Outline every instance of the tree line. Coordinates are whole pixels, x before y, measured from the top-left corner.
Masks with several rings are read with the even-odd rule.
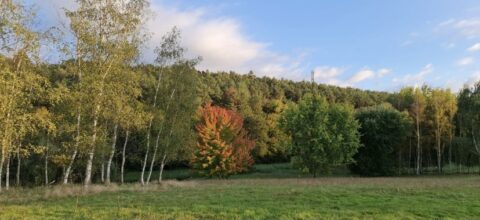
[[[480,163],[480,148],[478,143],[480,116],[479,85],[465,88],[456,95],[447,89],[424,87],[419,88],[407,87],[396,93],[379,92],[256,76],[252,72],[243,75],[229,72],[196,71],[195,66],[202,58],[186,58],[179,30],[175,28],[165,35],[154,50],[156,57],[154,64],[140,64],[139,57],[148,35],[143,28],[149,5],[147,0],[76,0],[78,6],[74,11],[64,10],[70,25],[65,32],[56,27],[43,31],[35,30],[36,15],[32,9],[18,1],[4,0],[0,6],[0,157],[0,189],[8,188],[13,179],[18,186],[82,183],[88,186],[93,181],[109,184],[114,181],[125,182],[126,171],[139,171],[138,183],[145,184],[153,182],[153,172],[158,172],[160,182],[165,166],[188,166],[207,176],[226,177],[234,173],[249,171],[253,163],[291,162],[301,169],[314,175],[331,171],[333,167],[348,165],[353,172],[363,175],[389,175],[430,172],[433,166],[440,173],[445,165],[455,165],[460,173]],[[62,62],[54,64],[42,60],[40,54],[44,45],[50,45],[62,53]]]

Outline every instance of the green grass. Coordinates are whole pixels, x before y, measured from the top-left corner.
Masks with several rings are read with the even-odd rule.
[[[25,189],[19,189],[0,193],[0,219],[7,219],[126,219],[480,219],[480,176],[450,176],[371,178],[348,177],[296,178],[249,178],[222,180],[196,180],[180,181],[170,180],[161,185],[152,185],[145,187],[133,184],[122,186],[93,186],[86,190],[79,186]]]
[[[270,178],[302,178],[311,177],[311,175],[300,172],[298,169],[294,168],[288,163],[280,163],[276,164],[255,164],[251,172],[231,176],[230,179],[247,179]],[[204,179],[206,178],[200,176],[193,171],[185,168],[185,169],[164,170],[163,179],[168,180],[174,179],[177,180]],[[331,174],[321,175],[322,176],[351,176],[347,168],[343,167],[340,167],[333,170]],[[138,182],[140,177],[140,172],[137,171],[133,172],[127,172],[125,177],[125,181],[131,183]],[[153,173],[151,179],[156,181],[158,178],[158,171]]]

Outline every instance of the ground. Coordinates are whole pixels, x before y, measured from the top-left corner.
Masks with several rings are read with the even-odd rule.
[[[0,219],[40,219],[44,218],[59,219],[197,219],[478,219],[480,215],[480,175],[454,175],[436,176],[367,178],[331,175],[313,179],[286,169],[286,165],[258,167],[256,172],[234,177],[228,180],[208,179],[167,180],[162,185],[154,184],[144,187],[134,184],[105,186],[95,185],[86,190],[81,186],[76,186],[23,189],[16,189],[0,193]],[[187,175],[185,171],[175,172],[181,176]],[[274,173],[282,169],[286,172]]]

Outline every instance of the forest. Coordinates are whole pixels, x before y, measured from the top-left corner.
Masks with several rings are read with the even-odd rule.
[[[42,32],[34,30],[35,12],[27,6],[7,0],[1,3],[0,30],[1,34],[0,75],[0,132],[1,141],[0,190],[8,189],[12,186],[33,186],[59,184],[123,183],[126,172],[140,172],[138,180],[142,185],[161,181],[164,168],[190,168],[203,177],[226,178],[233,174],[249,172],[254,164],[289,163],[303,172],[313,175],[330,172],[334,167],[345,166],[355,174],[367,176],[418,175],[443,172],[445,166],[454,173],[480,172],[480,147],[477,141],[480,130],[480,84],[455,92],[448,89],[428,87],[405,87],[397,92],[378,92],[320,84],[310,81],[295,82],[290,80],[256,76],[253,72],[247,73],[198,71],[195,67],[203,58],[185,58],[186,49],[181,46],[181,32],[174,26],[153,51],[157,56],[153,64],[139,64],[140,48],[146,40],[142,28],[148,6],[148,1],[77,1],[79,7],[74,11],[66,11],[71,35],[67,37],[54,27]],[[53,45],[59,48],[65,59],[57,63],[49,63],[41,59],[40,52],[42,45]],[[159,174],[157,179],[151,178],[154,172]]]

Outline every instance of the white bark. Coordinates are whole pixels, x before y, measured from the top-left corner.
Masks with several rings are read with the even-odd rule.
[[[152,122],[153,119],[150,119],[150,120],[147,132],[147,143],[145,156],[143,162],[142,170],[140,180],[141,184],[144,185],[145,183],[144,174],[145,176],[145,171],[147,163],[150,146],[150,137]],[[160,71],[157,82],[155,90],[154,100],[153,104],[153,108],[155,108],[157,103],[157,98],[161,80],[161,77],[162,71]]]
[[[110,184],[111,180],[110,178],[111,170],[111,166],[115,151],[116,146],[117,136],[118,124],[115,124],[114,128],[114,132],[113,137],[111,150],[109,158],[107,164],[106,173],[106,177],[105,182],[106,184]]]
[[[149,173],[147,179],[147,185],[150,181],[153,170],[153,168],[156,158],[156,154],[158,149],[160,136],[164,126],[164,122],[162,122],[162,125],[159,132],[158,132],[155,145],[154,151],[150,165]],[[176,90],[176,88],[173,89],[166,106],[165,112],[168,112],[170,104],[172,100]],[[174,117],[175,119],[175,116]],[[171,133],[170,134],[171,136]]]
[[[73,165],[75,160],[78,153],[78,149],[80,140],[80,129],[81,117],[80,110],[78,110],[77,121],[77,135],[74,150],[71,157],[63,179],[63,184],[67,184],[68,183],[69,175],[71,174]]]
[[[147,164],[148,157],[150,146],[150,134],[151,130],[152,120],[150,120],[149,125],[149,126],[147,134],[147,143],[145,156],[143,162],[141,175],[140,180],[140,182],[143,186],[145,183],[145,178],[144,178],[146,166]]]
[[[128,141],[129,136],[129,132],[127,129],[126,134],[125,140],[122,151],[122,156],[121,173],[121,182],[123,185],[124,181],[124,168],[126,160],[126,148]]]
[[[166,160],[167,154],[168,153],[164,152],[160,167],[159,176],[158,182],[161,183],[162,181],[163,176],[163,172]]]
[[[93,130],[92,141],[92,145],[90,150],[88,154],[88,158],[86,168],[85,176],[84,185],[87,186],[91,184],[91,178],[93,162],[95,150],[96,143],[97,131],[98,118],[97,114],[100,108],[100,104],[96,106],[96,111],[94,115]]]
[[[156,159],[156,156],[158,148],[160,136],[162,131],[160,130],[157,135],[154,150],[151,161],[148,175],[147,177],[146,184],[149,184],[150,182],[151,177],[153,169],[154,164]]]
[[[7,153],[7,159],[6,170],[5,185],[5,189],[8,190],[9,190],[9,186],[10,172],[10,153]]]

